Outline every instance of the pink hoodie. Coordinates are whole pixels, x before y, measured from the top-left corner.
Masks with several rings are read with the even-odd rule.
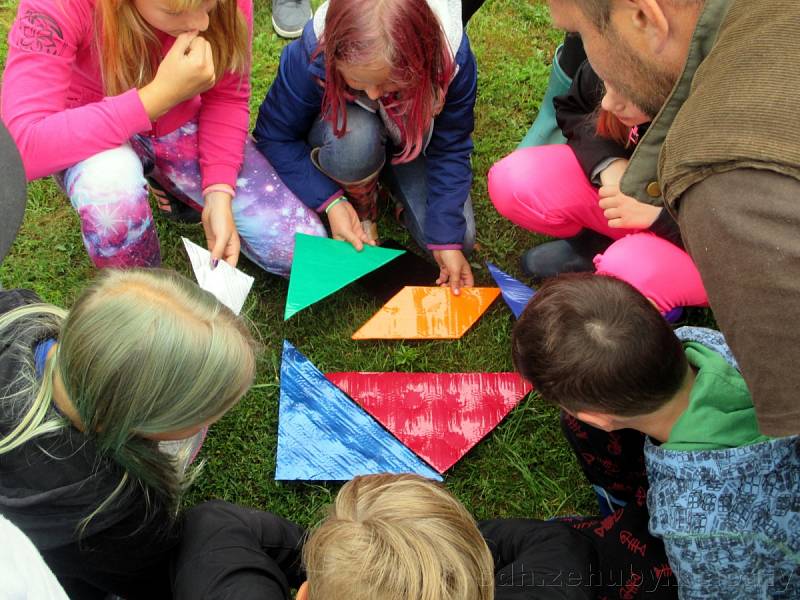
[[[203,189],[212,184],[229,184],[235,189],[249,126],[249,78],[228,73],[210,90],[176,106],[155,122],[150,121],[135,89],[110,97],[104,97],[99,63],[95,42],[95,0],[21,0],[9,37],[7,61],[3,78],[0,114],[20,150],[28,179],[32,180],[58,172],[102,151],[120,146],[135,134],[145,134],[156,137],[168,134],[192,119],[198,119],[199,150]],[[252,0],[237,0],[242,11],[252,33]],[[171,47],[175,38],[159,32],[163,54]]]

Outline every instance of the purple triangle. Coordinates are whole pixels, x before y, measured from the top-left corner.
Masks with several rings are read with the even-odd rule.
[[[441,477],[326,378],[317,368],[288,341],[284,341],[280,383],[281,387],[280,395],[276,480],[321,480],[338,481],[349,480],[357,475],[381,473],[414,473],[439,481]]]
[[[491,263],[486,262],[487,266],[493,278],[500,289],[504,300],[517,318],[519,317],[536,291],[512,277]]]

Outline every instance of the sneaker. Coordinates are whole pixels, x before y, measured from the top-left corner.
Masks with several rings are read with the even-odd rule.
[[[312,12],[310,4],[310,0],[272,0],[272,24],[275,31],[280,37],[292,39],[300,36],[305,25],[312,16]]]
[[[525,275],[539,281],[564,273],[581,272],[591,272],[595,269],[593,261],[595,255],[604,251],[611,243],[610,239],[593,231],[585,229],[572,238],[558,240],[539,245],[527,251],[521,258],[521,268]]]

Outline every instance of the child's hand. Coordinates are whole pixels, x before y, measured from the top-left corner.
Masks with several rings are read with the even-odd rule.
[[[215,70],[212,52],[209,42],[195,32],[181,33],[160,63],[153,81],[139,90],[141,100],[151,120],[155,120],[180,103],[210,89],[215,84]]]
[[[603,186],[618,186],[630,160],[619,158],[621,159],[616,160],[609,165],[602,171],[600,173],[600,181]]]
[[[461,250],[434,250],[433,255],[440,268],[440,274],[436,282],[437,285],[445,286],[449,284],[453,294],[458,295],[461,287],[472,287],[474,284],[474,278],[469,264]]]
[[[647,229],[651,227],[658,217],[662,208],[642,203],[631,197],[621,193],[617,185],[601,187],[599,191],[599,207],[604,210],[604,215],[608,222],[609,227],[614,228],[641,229]]]
[[[331,230],[331,235],[333,239],[342,240],[351,243],[357,251],[362,251],[364,243],[371,245],[376,245],[375,241],[370,239],[368,235],[364,230],[357,214],[350,202],[343,200],[331,207],[327,214]]]
[[[204,199],[204,208],[202,212],[202,223],[207,241],[207,247],[211,253],[212,265],[216,265],[216,261],[222,259],[235,267],[238,261],[240,250],[240,238],[234,222],[232,210],[232,197],[228,193],[217,191],[207,193]]]

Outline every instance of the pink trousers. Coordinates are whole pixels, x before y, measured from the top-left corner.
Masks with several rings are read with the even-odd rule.
[[[598,190],[587,179],[571,148],[566,145],[549,145],[519,149],[495,164],[488,173],[488,194],[499,213],[521,227],[538,233],[560,238],[572,237],[586,227],[614,240],[610,247],[594,259],[598,274],[612,275],[629,283],[654,302],[663,313],[679,306],[708,306],[708,299],[698,271],[689,255],[673,244],[646,231],[631,229],[611,228],[598,204]]]

